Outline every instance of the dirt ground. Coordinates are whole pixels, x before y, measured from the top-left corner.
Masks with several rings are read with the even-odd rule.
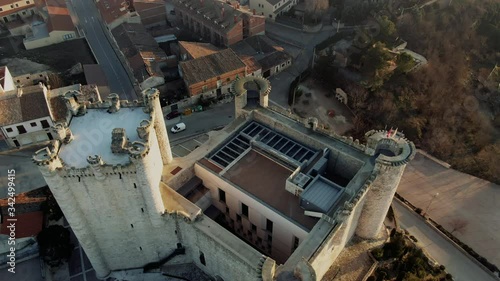
[[[302,95],[295,103],[294,109],[299,115],[306,116],[316,116],[321,124],[327,124],[337,134],[342,135],[352,128],[352,120],[353,116],[349,109],[335,98],[334,91],[336,89],[328,89],[312,78],[309,78],[299,84],[299,87],[302,91]],[[328,113],[330,110],[334,110],[334,115],[329,117]]]
[[[92,64],[96,63],[88,45],[84,38],[72,40],[50,46],[29,50],[25,50],[22,42],[23,36],[7,37],[0,38],[0,65],[7,65],[13,76],[17,76],[27,73],[33,73],[41,71],[50,70],[59,73],[63,73],[74,65],[79,62],[83,64]]]

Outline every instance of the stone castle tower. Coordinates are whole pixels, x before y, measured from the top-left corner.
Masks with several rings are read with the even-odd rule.
[[[33,157],[77,237],[88,256],[99,277],[106,277],[112,269],[131,268],[130,255],[137,258],[136,266],[140,267],[149,262],[157,261],[179,242],[176,236],[158,229],[167,223],[161,218],[165,210],[159,188],[163,166],[172,160],[168,137],[158,97],[159,93],[154,89],[143,90],[143,100],[134,102],[120,101],[115,93],[110,95],[107,101],[94,104],[77,102],[79,93],[74,91],[66,93],[65,97],[68,107],[72,114],[71,125],[58,124],[52,129],[57,137],[50,148],[38,150]],[[169,245],[162,248],[157,245]]]
[[[158,264],[181,247],[186,253],[175,257],[175,264],[194,264],[212,276],[219,276],[227,280],[280,280],[280,270],[285,277],[287,269],[293,268],[308,280],[323,275],[354,233],[365,239],[372,239],[377,237],[405,167],[415,154],[414,145],[401,134],[382,130],[368,132],[366,146],[353,139],[330,134],[322,129],[316,118],[297,119],[286,112],[278,112],[287,118],[285,123],[275,119],[276,109],[267,103],[271,87],[269,81],[261,77],[244,77],[234,82],[232,88],[235,98],[237,122],[243,119],[258,121],[317,148],[318,154],[331,153],[330,161],[340,173],[352,174],[352,185],[345,189],[347,200],[333,213],[323,214],[319,220],[320,227],[310,231],[311,241],[301,244],[291,259],[278,271],[275,260],[265,256],[211,220],[203,218],[203,210],[161,181],[164,165],[171,163],[172,157],[167,133],[156,89],[143,90],[142,101],[121,101],[114,93],[104,102],[79,102],[79,92],[71,91],[65,94],[66,104],[72,115],[70,125],[60,123],[51,128],[55,137],[51,146],[37,151],[33,157],[99,277],[104,278],[123,270],[142,269],[151,264]],[[329,141],[337,143],[338,151],[323,150]],[[194,168],[181,171],[197,176]],[[333,234],[323,237],[324,229],[330,229]]]
[[[413,143],[409,141],[400,133],[382,130],[377,131],[373,130],[365,134],[367,142],[365,153],[375,157],[375,166],[374,171],[378,175],[371,184],[367,194],[356,232],[359,237],[367,239],[372,239],[377,238],[400,181],[407,163],[414,157],[415,152],[415,148]]]

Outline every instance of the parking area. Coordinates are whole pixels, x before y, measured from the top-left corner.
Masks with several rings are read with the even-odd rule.
[[[206,134],[202,134],[193,138],[182,141],[179,142],[171,146],[174,157],[183,157],[187,155],[208,140],[209,136]]]

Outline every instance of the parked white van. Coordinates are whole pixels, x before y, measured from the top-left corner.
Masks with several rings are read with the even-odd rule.
[[[175,134],[175,133],[183,131],[187,128],[186,127],[185,123],[179,123],[177,124],[171,128],[171,132]]]

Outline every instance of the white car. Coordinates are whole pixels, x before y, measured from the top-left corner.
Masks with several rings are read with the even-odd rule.
[[[171,132],[175,134],[176,133],[183,131],[187,128],[186,127],[185,123],[179,123],[177,124],[171,128]]]

